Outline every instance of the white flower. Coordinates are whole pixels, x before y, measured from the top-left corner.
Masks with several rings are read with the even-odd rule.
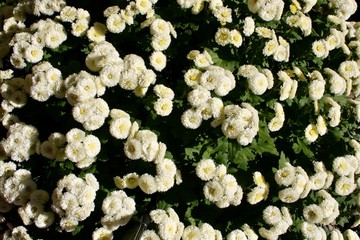
[[[252,35],[255,30],[255,22],[252,17],[245,17],[244,22],[243,31],[244,35],[248,37],[248,36]]]
[[[224,46],[230,43],[231,41],[231,34],[229,29],[227,28],[219,28],[216,33],[215,36],[215,42],[220,45],[223,46]]]
[[[356,185],[353,179],[349,178],[350,177],[341,176],[335,183],[335,191],[338,195],[342,196],[346,196],[350,194],[356,189]]]
[[[278,194],[278,196],[282,202],[287,203],[293,203],[297,201],[299,199],[300,195],[294,188],[289,187],[279,191]]]
[[[129,139],[125,142],[124,147],[124,152],[125,154],[129,159],[136,160],[140,158],[142,153],[142,145],[140,141],[136,139]]]
[[[235,47],[239,48],[242,44],[243,40],[241,35],[239,31],[235,29],[234,29],[230,31],[230,43],[234,45]]]
[[[144,231],[141,236],[141,240],[161,240],[159,235],[157,235],[157,234],[154,230],[150,230],[148,229]]]
[[[305,129],[305,136],[308,142],[309,141],[311,143],[315,141],[316,141],[317,137],[318,139],[319,133],[317,129],[317,126],[314,124],[309,124]]]
[[[277,207],[270,205],[263,210],[263,218],[266,223],[270,225],[275,225],[282,219],[282,215],[280,209]]]
[[[116,13],[109,15],[108,18],[106,20],[106,26],[109,31],[113,33],[119,33],[123,32],[126,26],[125,22],[121,15]]]
[[[173,107],[173,103],[171,99],[167,98],[159,98],[155,101],[154,105],[154,109],[158,115],[163,116],[169,116],[172,111]]]
[[[232,17],[231,12],[232,14],[232,9],[227,7],[222,6],[218,6],[214,11],[214,15],[218,20],[218,21],[222,23],[227,23],[225,22],[231,23],[232,21]]]
[[[157,35],[153,35],[152,38],[151,45],[155,51],[162,51],[166,50],[169,46],[171,42],[171,38],[170,35],[164,34],[155,34]]]
[[[360,76],[360,72],[359,67],[355,61],[345,61],[341,63],[338,69],[339,74],[346,79],[352,78],[356,78]]]
[[[53,212],[49,211],[51,212],[43,212],[38,215],[34,220],[36,227],[41,228],[43,229],[48,227],[53,224],[55,220],[55,216]]]
[[[339,175],[342,176],[347,176],[354,171],[354,170],[351,165],[347,158],[343,157],[336,157],[333,161],[333,171]]]
[[[181,239],[188,240],[197,239],[201,239],[201,232],[199,228],[196,226],[190,225],[186,227],[185,228],[183,232],[182,237]]]
[[[227,235],[226,240],[247,240],[247,237],[245,233],[241,230],[239,229],[237,229],[232,231]]]
[[[261,95],[267,90],[268,86],[268,80],[266,76],[262,73],[259,73],[252,75],[248,80],[249,87],[252,92],[257,95]]]
[[[260,202],[261,201],[266,199],[268,195],[268,189],[263,187],[256,186],[256,187],[251,190],[247,195],[247,201],[252,205],[254,205]]]
[[[187,70],[187,71],[184,75],[184,80],[186,84],[190,87],[194,87],[198,85],[199,85],[200,81],[200,76],[201,78],[202,72],[200,70],[194,68]]]
[[[279,45],[277,40],[275,39],[271,39],[266,42],[262,52],[263,52],[264,56],[268,56],[273,55],[276,51]]]
[[[315,79],[317,80],[312,80],[310,84],[309,85],[309,95],[311,99],[315,101],[321,99],[324,94],[325,90],[325,85],[326,83],[323,79],[319,80]]]
[[[322,40],[317,40],[312,43],[312,51],[315,55],[315,56],[323,59],[327,57],[329,53],[329,49],[328,44],[325,40],[321,39]]]
[[[105,227],[99,227],[101,228],[97,228],[92,234],[92,239],[95,240],[109,240],[113,239],[113,235],[112,231],[108,229]]]
[[[154,51],[150,56],[150,63],[153,68],[158,71],[162,71],[165,68],[166,64],[166,55],[159,51]]]
[[[157,190],[157,184],[155,178],[151,175],[146,173],[146,174],[141,175],[139,179],[138,184],[140,188],[144,193],[148,194],[152,194],[156,192]]]
[[[87,32],[87,36],[90,41],[99,43],[97,42],[105,41],[105,36],[107,29],[106,25],[103,24],[98,22],[95,22],[93,26],[89,28],[89,29]]]
[[[162,84],[158,84],[154,86],[154,93],[160,98],[167,98],[171,100],[174,98],[174,93],[172,89]]]
[[[160,18],[155,18],[157,19],[154,19],[150,26],[150,33],[153,35],[168,35],[170,34],[170,30],[169,23],[164,20]]]
[[[311,204],[307,206],[303,209],[303,215],[306,221],[310,223],[316,224],[320,223],[323,219],[324,215],[323,216],[323,211],[321,207],[315,204]]]
[[[73,22],[76,18],[77,11],[75,7],[67,6],[65,6],[60,12],[60,20],[64,22]]]
[[[101,145],[100,141],[96,136],[92,135],[89,135],[85,137],[83,141],[84,146],[87,156],[92,157],[93,157],[97,156],[100,151],[101,147]]]
[[[211,181],[206,182],[205,186],[204,184],[203,190],[205,197],[212,202],[216,202],[220,200],[223,197],[225,189],[224,188],[220,183],[220,182],[215,180],[211,180]]]
[[[145,15],[152,7],[152,2],[149,0],[136,0],[135,3],[137,10],[141,13],[139,14]]]
[[[199,54],[195,57],[194,62],[196,66],[197,67],[201,68],[205,68],[209,66],[214,63],[213,62],[211,57],[205,50],[204,52]]]
[[[203,159],[201,160],[200,160],[196,167],[196,175],[201,179],[204,181],[208,181],[210,180],[215,176],[215,172],[216,168],[214,161],[211,159]]]
[[[169,218],[167,218],[166,221],[162,221],[158,226],[158,232],[161,239],[174,239],[176,234],[178,222],[176,220]]]
[[[43,52],[42,48],[39,47],[34,45],[30,45],[26,48],[25,53],[25,60],[31,63],[36,63],[42,60],[43,56]]]
[[[84,36],[86,34],[89,27],[89,21],[85,19],[79,19],[71,24],[71,28],[72,28],[71,32],[74,36],[79,37]]]
[[[130,119],[125,117],[119,117],[121,118],[117,118],[110,121],[110,128],[109,126],[110,133],[112,136],[118,139],[126,139],[130,133],[131,123]]]

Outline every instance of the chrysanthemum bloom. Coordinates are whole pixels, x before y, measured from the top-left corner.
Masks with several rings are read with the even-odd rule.
[[[311,204],[307,206],[303,209],[303,215],[306,221],[310,223],[316,224],[320,223],[323,219],[324,218],[323,209],[319,206],[315,204]]]
[[[346,196],[350,194],[356,189],[356,185],[354,181],[354,179],[344,176],[341,176],[335,183],[335,191],[338,195],[342,196]]]
[[[328,44],[325,40],[321,39],[321,40],[314,41],[312,45],[312,50],[316,57],[322,58],[323,59],[327,57],[329,53],[329,49]]]
[[[306,140],[310,142],[310,143],[315,142],[319,135],[317,128],[318,127],[314,124],[309,124],[305,129],[305,134]]]
[[[277,207],[270,205],[266,207],[263,212],[263,218],[266,223],[270,225],[275,225],[282,219],[282,215],[280,209]]]
[[[216,168],[214,161],[211,159],[203,159],[201,160],[200,160],[196,167],[196,175],[201,179],[204,181],[208,181],[210,180],[215,176],[215,172]]]

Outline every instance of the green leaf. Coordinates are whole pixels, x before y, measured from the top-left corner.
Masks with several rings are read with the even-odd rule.
[[[280,156],[279,163],[278,165],[279,169],[284,167],[285,165],[285,163],[289,162],[289,160],[285,155],[283,151],[281,151]]]
[[[314,154],[310,149],[302,140],[298,138],[297,141],[298,145],[301,150],[307,157],[312,158],[314,157]]]

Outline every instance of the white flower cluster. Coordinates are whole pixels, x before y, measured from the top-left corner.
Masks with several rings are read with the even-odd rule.
[[[68,76],[64,81],[65,89],[66,89],[65,96],[69,104],[73,106],[77,104],[78,103],[85,102],[88,100],[94,99],[96,95],[102,95],[98,93],[100,90],[97,83],[96,77],[87,72],[83,70],[78,73],[75,73]]]
[[[107,228],[108,230],[113,231],[117,230],[121,226],[126,225],[130,220],[132,216],[136,211],[135,202],[132,198],[127,196],[125,192],[121,190],[111,192],[103,201],[102,204],[102,210],[104,215],[101,219],[101,223],[103,227]]]
[[[65,148],[65,152],[66,158],[75,163],[78,168],[84,168],[90,166],[96,159],[96,157],[100,151],[101,147],[100,140],[94,135],[86,135],[86,133],[80,129],[74,128],[67,132],[66,137],[67,144]]]
[[[70,232],[74,230],[78,225],[79,221],[82,221],[89,217],[91,213],[94,209],[95,205],[94,201],[96,196],[96,192],[99,188],[99,184],[97,180],[93,174],[85,174],[84,179],[76,177],[74,174],[70,174],[64,177],[58,181],[57,186],[54,190],[52,194],[52,202],[51,209],[61,217],[60,224],[61,229]]]
[[[298,81],[296,80],[291,78],[286,72],[281,70],[277,74],[279,80],[283,82],[283,83],[280,89],[280,95],[279,100],[282,101],[286,100],[287,99],[294,99],[295,97],[298,86]]]
[[[252,228],[247,224],[243,224],[241,227],[241,229],[237,229],[233,230],[229,233],[228,234],[226,238],[228,240],[246,239],[247,240],[257,240],[258,238],[258,236]],[[221,238],[215,238],[216,240],[219,239],[223,239]]]
[[[312,123],[307,126],[304,131],[306,140],[310,143],[314,142],[320,136],[321,136],[325,135],[327,131],[327,127],[325,119],[320,115],[317,117],[317,121],[316,124],[314,124]]]
[[[237,30],[236,29],[230,30],[227,28],[221,27],[223,28],[218,28],[217,32],[215,34],[215,42],[220,45],[223,46],[227,46],[225,45],[231,44],[238,48],[242,45],[242,38],[241,33]]]
[[[151,45],[155,52],[156,51],[161,51],[159,52],[166,50],[170,46],[171,40],[171,34],[175,39],[177,36],[175,30],[170,22],[164,20],[159,18],[155,18],[150,25],[150,32],[152,36],[151,41]]]
[[[6,212],[11,211],[12,205],[21,206],[25,205],[29,199],[32,192],[37,189],[37,185],[32,179],[30,171],[23,169],[16,169],[16,165],[12,162],[6,162],[0,161],[0,198],[5,199],[4,204],[1,208],[1,212]]]
[[[336,157],[333,161],[332,168],[333,166],[333,172],[337,174],[338,176],[337,180],[335,182],[335,191],[338,195],[342,196],[346,196],[354,192],[357,187],[356,180],[357,182],[358,176],[356,175],[360,174],[360,168],[359,164],[360,160],[354,155],[346,155],[344,156]]]
[[[272,72],[268,69],[263,69],[260,71],[253,65],[243,65],[239,67],[238,74],[243,77],[247,79],[248,83],[248,86],[252,93],[256,95],[261,95],[265,93],[265,91],[272,88],[274,84],[274,78]]]
[[[192,225],[186,226],[183,231],[183,233],[181,239],[183,240],[202,239],[222,239],[222,235],[220,231],[213,228],[210,224],[206,223],[202,223],[200,226]]]
[[[63,0],[35,0],[31,1],[32,3],[32,13],[37,16],[44,15],[52,16],[55,12],[59,12],[66,4],[67,3]]]
[[[18,69],[23,69],[26,65],[26,61],[30,63],[37,63],[43,59],[43,48],[47,47],[48,48],[54,49],[58,47],[67,39],[67,35],[65,29],[63,25],[54,21],[50,19],[40,20],[29,27],[33,33],[24,33],[22,32],[15,34],[9,44],[13,48],[12,54],[10,57],[10,61],[13,66]]]
[[[172,101],[174,97],[174,93],[172,89],[161,84],[156,84],[153,89],[155,94],[158,98],[155,102],[154,104],[154,108],[156,112],[159,116],[169,116],[172,111],[173,107],[173,103]]]
[[[329,5],[334,11],[336,16],[344,20],[346,20],[352,15],[356,12],[357,6],[357,2],[354,0],[331,0],[329,1]]]
[[[217,207],[221,208],[225,208],[231,205],[236,206],[240,205],[241,201],[243,197],[243,191],[240,185],[239,186],[236,179],[232,174],[227,174],[227,170],[225,165],[220,165],[216,166],[214,161],[211,159],[203,159],[199,161],[196,167],[196,175],[202,180],[206,182],[203,188],[203,191],[206,199],[216,204]]]
[[[222,131],[225,136],[231,139],[236,139],[240,145],[245,146],[251,143],[257,134],[259,130],[259,120],[258,111],[248,103],[242,103],[241,106],[237,105],[228,105],[224,107],[221,113],[220,117],[217,118],[210,124],[214,127],[221,124]]]
[[[255,0],[250,0],[247,2],[249,10],[253,13],[257,13],[260,18],[265,21],[280,20],[283,12],[284,7],[285,3],[281,0],[259,0],[261,1]]]
[[[123,32],[127,25],[125,24],[130,25],[134,24],[134,20],[137,14],[146,15],[146,20],[152,20],[154,13],[153,5],[156,4],[157,0],[137,0],[135,1],[131,1],[124,9],[120,9],[117,5],[111,6],[105,9],[103,13],[106,18],[106,26],[109,31],[113,33],[119,33]]]
[[[27,74],[25,78],[25,87],[26,93],[28,93],[31,98],[38,101],[43,102],[47,101],[50,97],[54,95],[58,98],[64,98],[64,87],[61,70],[54,68],[49,62],[45,61],[32,67],[32,74]]]
[[[306,15],[301,11],[298,11],[296,10],[295,14],[292,15],[287,17],[286,19],[286,23],[291,27],[295,27],[300,28],[300,29],[305,37],[310,35],[312,30],[312,21],[310,17]]]
[[[2,237],[5,240],[13,240],[17,239],[26,240],[32,240],[32,239],[28,233],[26,228],[22,226],[18,226],[10,230],[5,231]]]
[[[277,239],[279,238],[279,236],[287,232],[288,228],[292,225],[293,225],[293,221],[291,217],[291,215],[288,208],[286,207],[281,207],[281,209],[275,206],[269,205],[264,209],[263,214],[263,218],[266,223],[271,227],[268,229],[262,226],[259,230],[259,234],[264,238],[268,240]]]
[[[13,78],[5,80],[0,82],[0,92],[2,97],[1,106],[2,108],[8,112],[10,112],[15,108],[21,108],[25,106],[27,102],[27,96],[25,92],[24,80],[25,79],[16,77],[17,78]]]
[[[38,135],[38,130],[34,126],[28,125],[24,123],[13,123],[9,128],[7,133],[7,137],[0,141],[0,147],[4,149],[5,155],[9,157],[14,161],[21,162],[29,160],[30,156],[36,152],[36,147],[39,142]]]
[[[285,119],[285,114],[283,108],[281,104],[277,102],[275,102],[274,107],[275,112],[275,116],[272,118],[268,124],[268,127],[269,131],[274,132],[279,131],[282,127],[284,123]]]
[[[324,190],[321,190],[317,192],[317,196],[321,199],[321,202],[317,204],[313,203],[308,205],[304,207],[303,212],[303,216],[307,224],[314,224],[327,225],[333,223],[339,215],[339,204],[329,193]]]
[[[247,201],[251,204],[253,205],[259,203],[259,202],[267,199],[269,192],[269,185],[265,180],[265,179],[263,176],[260,172],[257,171],[253,173],[253,180],[256,186],[247,194]]]
[[[168,208],[166,211],[161,209],[152,210],[149,215],[154,223],[157,224],[157,234],[155,233],[158,237],[161,237],[158,239],[165,239],[180,240],[183,234],[185,226],[184,225],[180,220],[176,212],[172,208]],[[142,236],[144,239],[144,234],[150,234],[146,232],[144,232]],[[157,239],[156,236],[155,239]]]
[[[47,140],[41,143],[40,150],[40,154],[44,157],[54,160],[59,161],[64,161],[66,158],[65,150],[66,142],[66,136],[58,132],[53,132],[55,133],[51,133]]]
[[[330,28],[330,33],[326,38],[322,39],[315,40],[312,44],[312,51],[314,54],[316,56],[323,59],[327,57],[331,51],[335,49],[342,48],[343,52],[347,55],[351,54],[350,53],[349,47],[345,44],[345,38],[347,34],[348,30],[346,31],[340,31],[335,28]]]
[[[111,42],[103,41],[102,42],[96,43],[90,45],[91,49],[90,53],[86,55],[85,64],[90,70],[94,72],[100,72],[100,79],[102,84],[107,87],[111,87],[115,86],[119,83],[120,79],[120,73],[123,68],[123,61],[120,57],[118,52]]]
[[[72,110],[72,114],[75,120],[81,123],[83,126],[85,130],[92,131],[98,129],[104,124],[105,120],[109,114],[109,107],[106,101],[101,98],[90,98],[90,99],[83,102],[76,103]]]
[[[255,31],[260,37],[264,38],[269,39],[265,44],[265,45],[263,49],[263,55],[266,56],[273,56],[274,61],[283,62],[287,62],[289,61],[290,53],[290,44],[283,38],[281,36],[277,37],[275,32],[274,29],[270,29],[265,27],[256,27]]]
[[[126,175],[122,178],[118,176],[114,177],[114,181],[116,186],[121,189],[128,188],[132,189],[138,187],[147,194],[152,194],[156,192],[163,192],[168,191],[175,183],[180,183],[181,179],[180,174],[176,167],[175,163],[171,160],[165,157],[166,150],[166,146],[164,143],[158,142],[156,134],[149,130],[140,130],[138,125],[135,121],[131,127],[126,141],[124,145],[124,150],[126,157],[132,160],[137,160],[141,159],[147,162],[154,162],[156,165],[156,174],[155,176],[145,173],[139,176],[137,173],[131,173]]]
[[[342,234],[341,231],[338,229],[336,228],[331,231],[331,239],[341,240],[344,239],[350,239],[359,240],[360,238],[358,234],[357,234],[354,230],[350,229],[345,230]],[[318,237],[317,239],[319,239]]]
[[[287,203],[292,203],[297,201],[297,200],[306,198],[311,190],[318,191],[322,189],[327,189],[331,186],[334,176],[331,171],[327,171],[323,163],[321,162],[313,162],[314,168],[315,173],[309,177],[303,168],[299,166],[295,167],[287,162],[283,167],[277,170],[274,177],[276,182],[279,186],[283,186],[287,187],[278,192],[278,195],[281,201]]]
[[[155,84],[156,80],[156,75],[154,71],[146,68],[144,60],[140,56],[133,54],[129,54],[124,57],[123,61],[124,67],[122,71],[121,71],[119,83],[120,87],[125,90],[133,90],[136,96],[144,96],[151,84]]]
[[[191,8],[191,12],[196,15],[200,13],[204,8],[205,4],[203,3],[208,2],[210,2],[208,6],[212,13],[221,24],[221,25],[225,25],[227,23],[231,23],[232,21],[232,9],[226,6],[224,6],[224,4],[222,0],[204,0],[206,1],[200,0],[190,0],[192,1],[186,0],[177,0],[177,2],[180,6],[182,8],[187,9]]]
[[[88,11],[81,8],[77,8],[70,6],[65,6],[60,12],[59,16],[56,16],[63,22],[67,22],[71,23],[71,32],[74,36],[79,37],[80,37],[84,36],[89,28],[90,19],[90,15]]]

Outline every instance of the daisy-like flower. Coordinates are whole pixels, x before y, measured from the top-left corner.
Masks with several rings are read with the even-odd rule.
[[[306,140],[310,142],[310,143],[314,142],[318,138],[319,134],[317,127],[315,124],[309,124],[305,129],[305,134]]]
[[[208,181],[215,177],[216,170],[216,166],[213,160],[211,159],[203,159],[197,164],[196,169],[196,175],[201,179],[204,181]]]

